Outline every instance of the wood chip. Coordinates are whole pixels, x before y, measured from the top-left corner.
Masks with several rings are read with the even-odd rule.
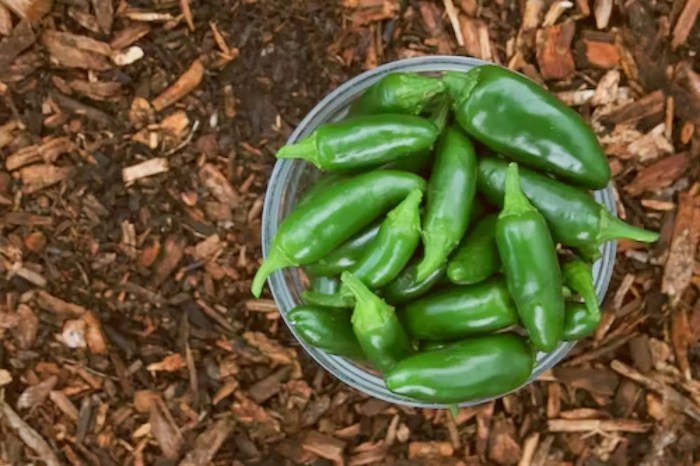
[[[134,44],[139,40],[147,35],[151,30],[151,26],[146,23],[134,23],[136,24],[131,24],[120,30],[114,33],[110,45],[113,50],[118,51]]]
[[[165,241],[160,261],[155,264],[151,281],[152,286],[158,286],[173,272],[184,255],[184,247],[185,243],[184,239],[178,236],[170,236]]]
[[[77,409],[75,406],[65,394],[65,393],[59,390],[52,390],[49,394],[49,399],[70,419],[74,422],[77,422],[79,414]]]
[[[215,422],[196,438],[193,446],[179,464],[179,466],[205,466],[209,465],[216,454],[233,431],[235,424],[231,419],[221,419]]]
[[[594,94],[591,100],[591,104],[595,106],[600,106],[612,103],[617,99],[621,75],[618,70],[610,70],[600,80],[597,86]]]
[[[663,90],[658,90],[647,95],[606,115],[604,118],[607,122],[612,124],[633,123],[645,118],[663,114],[665,105],[665,96]]]
[[[323,458],[340,463],[343,463],[343,451],[346,443],[331,436],[324,435],[318,432],[310,431],[303,440],[302,448]]]
[[[9,66],[20,54],[33,45],[36,40],[36,36],[30,25],[26,22],[22,22],[12,30],[9,36],[0,41],[0,67],[4,68]]]
[[[21,419],[19,415],[6,403],[0,399],[0,411],[1,417],[5,424],[16,433],[16,434],[29,448],[33,450],[44,463],[48,466],[60,466],[61,464],[50,445],[34,429]]]
[[[552,3],[544,17],[542,25],[544,27],[548,27],[554,25],[564,12],[573,7],[573,2],[566,0],[558,0]]]
[[[9,212],[0,218],[4,224],[11,225],[38,226],[49,226],[53,224],[53,218],[25,212]]]
[[[46,30],[42,35],[41,39],[42,43],[47,49],[55,61],[62,66],[73,68],[81,68],[100,71],[108,70],[112,67],[107,59],[112,53],[111,47],[107,44],[84,36],[50,30]]]
[[[692,375],[689,360],[689,348],[691,344],[692,336],[690,332],[690,326],[686,311],[682,308],[678,308],[673,311],[671,317],[671,339],[676,357],[677,363],[682,375],[688,380],[692,380]],[[700,216],[697,220],[700,221]]]
[[[677,302],[690,283],[693,275],[694,260],[700,237],[700,198],[694,197],[687,193],[681,193],[679,197],[678,210],[674,227],[672,240],[664,270],[661,289],[671,298],[672,302]]]
[[[161,157],[156,157],[135,165],[122,169],[122,177],[125,184],[128,185],[139,179],[167,172],[169,168],[168,160]]]
[[[596,23],[597,29],[603,29],[607,28],[612,12],[613,0],[595,0],[594,5],[594,15]]]
[[[686,0],[685,5],[673,30],[672,46],[674,49],[683,44],[686,43],[688,36],[696,23],[696,19],[700,10],[700,0]]]
[[[591,432],[595,431],[604,432],[619,432],[644,433],[648,431],[652,428],[652,424],[648,423],[644,423],[638,420],[632,419],[598,420],[586,420],[552,419],[546,422],[548,430],[552,432]]]
[[[198,174],[200,181],[209,192],[218,200],[226,205],[233,206],[238,202],[238,195],[224,174],[213,164],[208,163],[203,165]]]
[[[456,9],[452,0],[443,0],[444,7],[447,14],[450,20],[457,42],[459,46],[464,46],[465,42],[462,33],[459,16],[457,9]]]
[[[614,372],[607,369],[581,368],[576,368],[558,367],[553,371],[556,378],[565,384],[573,387],[582,389],[594,394],[606,396],[612,396],[615,392],[620,380]]]
[[[190,66],[178,79],[178,80],[152,101],[152,106],[156,111],[160,111],[175,103],[186,96],[199,86],[204,76],[204,66],[201,60],[197,59]]]
[[[54,388],[58,381],[58,376],[50,376],[41,382],[26,389],[21,393],[17,400],[17,409],[19,410],[35,408],[43,403],[47,398],[50,392]]]
[[[20,168],[26,165],[42,161],[48,164],[55,162],[59,156],[73,150],[74,146],[68,137],[49,137],[40,144],[32,145],[19,150],[7,156],[5,163],[6,170],[12,171]]]
[[[534,433],[530,435],[524,440],[523,449],[522,455],[518,463],[518,466],[531,466],[533,461],[534,455],[539,443],[540,435],[538,432],[534,432]]]
[[[156,398],[150,407],[149,423],[151,428],[152,433],[166,458],[173,460],[178,458],[181,450],[184,445],[184,441],[181,433],[170,412],[163,401],[160,398]]]
[[[100,29],[106,34],[110,34],[114,18],[114,9],[112,0],[91,0]]]
[[[23,184],[22,191],[27,194],[31,194],[52,186],[70,177],[73,173],[73,168],[69,166],[60,167],[49,164],[36,164],[20,169],[19,173]]]
[[[286,348],[282,346],[276,341],[270,339],[264,334],[260,332],[249,332],[244,332],[243,336],[244,340],[250,345],[256,348],[271,360],[275,365],[280,364],[290,364],[296,361],[296,353],[290,348]]]
[[[620,57],[618,49],[614,42],[599,41],[584,36],[583,41],[583,48],[584,46],[586,60],[591,66],[603,69],[612,69],[616,67],[620,61]]]
[[[453,445],[449,442],[426,441],[418,441],[414,442],[410,442],[408,446],[408,459],[422,458],[451,457],[454,453]]]
[[[488,27],[483,21],[462,16],[459,21],[464,44],[467,54],[485,60],[492,60],[491,47],[488,34]]]
[[[11,33],[13,28],[13,24],[11,14],[9,10],[0,2],[0,35],[6,36]]]
[[[51,0],[2,0],[0,3],[4,4],[7,7],[23,19],[31,23],[37,22],[44,16],[50,12],[52,7],[53,1]]]
[[[537,61],[543,78],[548,79],[566,79],[573,75],[575,68],[573,57],[570,46],[575,32],[575,23],[571,22],[564,23],[537,31],[536,39]]]
[[[653,191],[668,187],[687,171],[689,164],[688,153],[681,153],[660,159],[660,160],[640,170],[632,181],[624,187],[625,191],[634,196],[638,196],[643,193],[649,191]]]
[[[11,383],[13,379],[11,373],[4,369],[0,369],[0,387],[6,386],[7,385]]]
[[[519,444],[516,440],[517,436],[512,420],[506,419],[502,417],[498,417],[494,422],[489,441],[489,450],[488,457],[499,465],[515,465],[522,456],[522,451]]]
[[[614,360],[611,364],[611,368],[620,374],[660,394],[664,399],[668,403],[676,409],[683,412],[690,417],[700,422],[700,408],[687,398],[671,387],[653,378],[646,376],[617,360]]]

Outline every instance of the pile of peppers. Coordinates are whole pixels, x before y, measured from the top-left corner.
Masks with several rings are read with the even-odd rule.
[[[332,354],[344,356],[383,375],[388,390],[417,400],[451,404],[506,394],[524,384],[531,375],[537,352],[551,352],[563,341],[577,340],[592,334],[602,320],[591,267],[606,241],[623,238],[644,242],[657,241],[657,234],[621,221],[593,199],[589,190],[606,188],[610,181],[610,167],[594,133],[579,115],[529,79],[498,66],[483,65],[464,73],[445,72],[441,77],[399,72],[385,75],[357,98],[343,121],[321,125],[304,140],[281,147],[276,157],[306,160],[324,173],[279,226],[269,254],[254,278],[251,292],[258,297],[269,274],[284,267],[302,267],[311,284],[302,296],[304,302],[288,313],[289,320],[303,340]]]

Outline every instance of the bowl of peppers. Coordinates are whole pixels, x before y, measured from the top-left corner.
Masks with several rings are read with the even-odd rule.
[[[394,61],[360,75],[338,87],[311,110],[279,151],[267,190],[262,223],[263,260],[252,283],[251,293],[260,297],[266,280],[287,326],[307,352],[336,378],[369,395],[392,403],[425,408],[440,408],[476,405],[519,389],[562,360],[579,340],[593,334],[601,319],[599,306],[606,293],[614,266],[616,238],[653,242],[658,235],[617,218],[607,159],[593,131],[577,113],[529,78],[497,65],[466,57],[430,56]]]

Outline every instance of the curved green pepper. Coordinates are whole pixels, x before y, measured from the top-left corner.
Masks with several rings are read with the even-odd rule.
[[[314,200],[301,208],[294,210],[283,220],[276,233],[268,256],[256,273],[251,288],[253,295],[259,297],[266,279],[273,271],[287,266],[306,265],[317,261],[350,238],[403,199],[414,189],[425,189],[425,181],[417,175],[403,172],[387,170],[378,170],[362,174],[335,184],[315,196]]]
[[[364,354],[352,329],[351,320],[351,312],[347,310],[330,309],[311,305],[302,305],[296,307],[289,312],[287,317],[304,341],[314,346],[327,351],[332,354],[348,357],[355,360],[365,360]]]
[[[583,187],[600,190],[608,185],[611,176],[608,161],[593,131],[577,113],[533,81],[519,74],[495,65],[485,65],[474,68],[467,73],[447,72],[443,78],[448,92],[452,99],[455,118],[465,131],[488,147],[521,163],[550,173]]]
[[[503,280],[494,279],[476,285],[451,288],[428,295],[406,305],[399,313],[400,320],[411,337],[422,340],[452,340],[475,335],[488,333],[518,324],[518,313]]]
[[[499,216],[496,226],[496,241],[509,291],[516,306],[522,323],[528,331],[533,345],[536,349],[546,352],[552,351],[561,339],[564,321],[564,303],[561,274],[554,243],[544,218],[529,202],[521,190],[519,180],[517,163],[510,163],[507,170],[504,206]]]
[[[360,280],[371,289],[377,289],[387,284],[396,277],[410,260],[420,240],[420,216],[419,209],[423,194],[419,188],[411,192],[398,206],[388,213],[386,218],[382,223],[376,239],[369,245],[364,254],[350,270],[354,276]]]
[[[447,276],[451,282],[461,285],[468,285],[478,283],[497,273],[501,266],[501,263],[495,239],[495,231],[498,214],[492,214],[482,219],[466,237],[448,263],[447,270]]]
[[[546,219],[556,241],[573,248],[579,249],[592,258],[598,256],[600,246],[608,240],[624,238],[645,242],[652,242],[658,240],[658,234],[629,225],[613,215],[602,205],[596,202],[590,195],[585,192],[530,170],[520,168],[520,178],[523,191],[529,200]],[[503,205],[505,182],[507,163],[495,158],[481,157],[478,164],[478,190],[494,205]]]
[[[344,173],[326,173],[310,186],[301,196],[294,208],[300,208],[309,202],[313,201],[314,197],[333,185],[348,178],[348,175]]]
[[[392,392],[425,401],[439,403],[454,403],[470,401],[492,396],[502,395],[521,386],[530,376],[534,362],[533,352],[525,340],[517,335],[505,333],[468,339],[453,343],[443,348],[415,354],[403,360],[385,374],[386,385]]]
[[[365,229],[318,261],[314,263],[304,266],[304,270],[311,275],[320,276],[333,276],[338,275],[343,271],[347,270],[357,263],[367,247],[374,241],[378,233],[382,222],[376,222]]]
[[[396,114],[380,114],[352,118],[333,123],[323,124],[308,136],[297,143],[283,146],[276,154],[277,159],[299,158],[307,161],[323,170],[348,170],[373,167],[430,149],[438,137],[438,130],[431,121],[417,116]]]
[[[591,318],[600,320],[600,310],[596,291],[593,283],[592,270],[592,266],[577,258],[574,259],[567,262],[562,266],[562,275],[564,284],[578,294],[583,300],[591,315]]]
[[[405,72],[394,72],[386,75],[366,89],[360,97],[351,105],[350,114],[354,116],[363,114],[396,113],[418,115],[433,97],[444,92],[444,85],[440,79],[415,73]]]
[[[358,279],[349,272],[343,272],[340,279],[354,297],[356,303],[351,317],[352,327],[361,348],[373,367],[382,372],[390,369],[399,361],[412,353],[410,342],[396,315],[393,308],[372,292]]]
[[[405,303],[423,295],[432,289],[443,278],[445,271],[445,265],[440,267],[422,281],[416,280],[416,263],[414,262],[403,269],[399,275],[391,282],[382,289],[382,295],[386,301],[394,305]]]
[[[596,315],[591,314],[585,303],[567,301],[565,315],[564,328],[562,336],[562,340],[567,341],[572,341],[584,338],[594,333],[600,323],[601,319],[600,314]]]
[[[351,296],[348,296],[338,291],[330,293],[325,293],[314,290],[305,290],[301,292],[302,301],[306,304],[332,308],[348,309],[353,307],[355,303]]]
[[[421,341],[419,347],[421,352],[432,351],[444,348],[455,342],[436,341],[432,341],[428,340],[426,341]]]
[[[477,166],[476,157],[472,143],[457,127],[448,127],[439,142],[435,161],[428,185],[426,211],[423,222],[424,259],[417,265],[417,280],[422,281],[443,264],[465,234],[468,224],[476,190]]]

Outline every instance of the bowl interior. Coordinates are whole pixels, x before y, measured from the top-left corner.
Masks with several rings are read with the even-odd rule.
[[[386,387],[381,377],[342,357],[335,356],[305,343],[287,319],[287,313],[301,302],[300,294],[304,289],[302,275],[299,268],[288,268],[272,274],[268,281],[272,294],[285,322],[304,349],[323,367],[334,376],[345,383],[369,395],[391,403],[424,408],[446,408],[446,405],[424,402],[392,393]],[[352,101],[368,87],[387,73],[401,71],[433,74],[445,71],[466,71],[487,62],[471,58],[452,56],[428,56],[395,61],[366,72],[344,83],[327,96],[313,108],[289,138],[288,143],[296,142],[309,134],[322,123],[340,120],[345,116]],[[262,228],[263,257],[267,257],[275,233],[282,220],[292,210],[299,198],[321,173],[316,168],[305,162],[297,160],[281,160],[276,163],[268,185],[263,213]],[[603,299],[608,288],[614,265],[615,253],[615,242],[609,242],[601,247],[602,257],[594,264],[593,271],[594,281],[599,301]],[[570,342],[560,344],[553,352],[537,354],[536,365],[530,378],[526,383],[530,383],[546,370],[552,368],[568,354],[576,343]],[[616,215],[611,186],[603,190],[594,192],[595,199]],[[498,397],[461,402],[458,406],[473,406]]]

